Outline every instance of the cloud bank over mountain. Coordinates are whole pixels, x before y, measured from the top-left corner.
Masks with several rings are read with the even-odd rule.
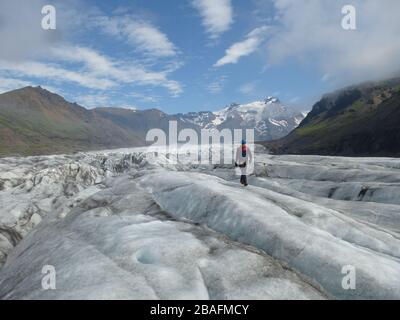
[[[274,19],[278,22],[266,45],[266,54],[270,64],[280,63],[286,59],[292,58],[311,67],[320,68],[325,75],[340,81],[357,81],[387,76],[394,71],[400,70],[400,43],[397,38],[400,33],[400,21],[397,16],[400,11],[400,2],[395,0],[380,1],[370,0],[357,0],[350,2],[356,8],[356,30],[344,30],[341,24],[343,16],[341,9],[344,5],[349,5],[348,1],[335,1],[323,0],[319,1],[297,0],[273,0],[276,11]]]

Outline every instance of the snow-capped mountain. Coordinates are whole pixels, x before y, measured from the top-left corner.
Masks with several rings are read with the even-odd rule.
[[[305,118],[306,113],[297,111],[290,107],[286,106],[280,102],[278,98],[273,97],[269,97],[264,100],[257,101],[246,104],[241,104],[233,103],[220,111],[212,112],[193,112],[186,114],[177,115],[181,121],[199,126],[206,129],[222,129],[226,128],[233,129],[240,129],[255,128],[255,135],[257,140],[271,140],[280,138],[288,134],[299,125],[301,121]]]

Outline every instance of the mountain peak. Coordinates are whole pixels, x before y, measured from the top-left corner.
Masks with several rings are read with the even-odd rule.
[[[255,130],[256,139],[263,140],[269,140],[279,138],[284,136],[297,127],[304,117],[302,113],[282,104],[279,99],[273,96],[269,96],[263,100],[260,100],[244,104],[233,103],[220,110],[212,113],[214,116],[210,123],[206,125],[206,128],[254,128]]]
[[[48,92],[52,93],[46,89],[42,88],[44,87],[38,86],[27,86],[25,87],[20,88],[12,91],[15,91],[13,92],[20,91],[26,91],[43,92]]]
[[[9,93],[20,94],[26,94],[30,95],[34,94],[38,95],[42,97],[48,98],[57,97],[64,100],[61,96],[46,89],[40,86],[27,86],[22,88],[7,92]]]
[[[280,103],[280,100],[276,97],[272,96],[268,96],[264,101],[266,104],[275,103]]]

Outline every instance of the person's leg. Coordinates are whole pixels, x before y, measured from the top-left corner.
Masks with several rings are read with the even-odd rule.
[[[247,175],[244,175],[243,182],[244,186],[248,186],[247,179]]]
[[[244,184],[244,177],[246,176],[242,175],[241,175],[240,180],[240,182],[243,186]]]

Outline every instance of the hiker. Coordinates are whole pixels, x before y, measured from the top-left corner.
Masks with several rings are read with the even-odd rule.
[[[239,167],[241,173],[240,182],[243,186],[248,186],[247,179],[247,169],[248,165],[252,162],[253,158],[250,149],[246,144],[246,140],[242,140],[241,146],[239,146],[236,152],[236,158],[235,167]]]

